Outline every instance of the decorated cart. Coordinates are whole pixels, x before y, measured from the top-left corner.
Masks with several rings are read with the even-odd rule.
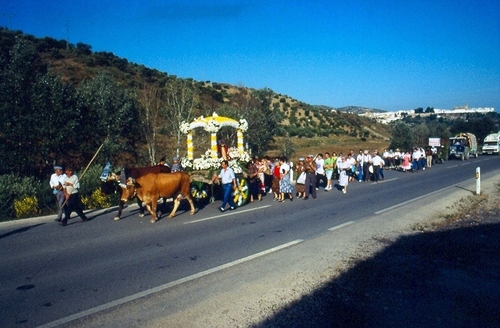
[[[235,172],[238,188],[233,191],[233,196],[235,203],[239,206],[245,204],[248,198],[249,194],[248,184],[246,178],[246,165],[251,159],[249,153],[245,150],[244,143],[243,134],[248,128],[248,124],[246,120],[242,119],[238,121],[228,117],[218,116],[215,112],[213,115],[208,117],[199,117],[189,123],[185,122],[181,124],[181,131],[186,135],[187,147],[187,155],[181,159],[181,164],[186,171],[192,176],[191,193],[194,199],[199,201],[206,200],[213,202],[216,195],[220,194],[219,189],[212,182],[212,177],[218,174],[221,168],[221,162],[227,159],[229,165]],[[198,146],[201,142],[196,133],[196,129],[202,129],[210,134],[210,148],[203,153],[199,153],[200,157],[194,157],[195,153],[195,139]],[[229,143],[217,136],[220,130],[226,127],[235,129],[237,140],[236,147],[229,147]]]

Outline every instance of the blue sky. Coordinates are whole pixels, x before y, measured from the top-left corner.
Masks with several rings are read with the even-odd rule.
[[[471,107],[493,107],[500,112],[500,1],[482,0],[435,0],[431,1],[389,0],[370,1],[350,0],[219,0],[206,1],[200,0],[87,1],[67,0],[0,0],[0,25],[40,37],[50,36],[56,39],[68,39],[73,44],[80,42],[90,45],[93,51],[107,51],[133,62],[183,78],[233,84],[257,89],[267,87],[277,92],[310,104],[337,107],[356,105],[392,111],[431,107],[449,109],[466,103]]]

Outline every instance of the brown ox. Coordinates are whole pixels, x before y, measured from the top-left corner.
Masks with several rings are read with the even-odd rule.
[[[190,193],[190,178],[188,174],[184,172],[177,172],[173,173],[150,173],[140,177],[127,179],[127,185],[122,187],[121,201],[124,202],[136,196],[140,199],[152,216],[150,223],[155,223],[158,219],[156,214],[157,206],[157,202],[159,198],[174,198],[174,205],[169,217],[174,217],[180,203],[180,201],[183,197],[187,199],[191,208],[190,214],[192,215],[196,212]]]
[[[110,195],[116,192],[122,193],[120,183],[125,184],[126,181],[121,181],[121,179],[126,180],[126,177],[138,178],[149,173],[167,173],[171,172],[170,167],[162,165],[155,165],[157,166],[147,167],[123,168],[122,172],[123,178],[119,175],[112,173],[108,176],[106,180],[101,182],[101,193],[104,195]],[[124,201],[120,201],[117,215],[115,216],[114,220],[120,220],[122,213],[125,203]],[[139,216],[142,217],[144,216],[144,208],[138,199],[139,212]]]

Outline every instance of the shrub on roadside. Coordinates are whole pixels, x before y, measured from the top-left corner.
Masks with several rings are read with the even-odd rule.
[[[38,206],[38,198],[35,196],[26,196],[19,200],[18,199],[14,200],[14,209],[16,218],[28,217],[32,216],[37,215],[41,212]]]
[[[13,219],[11,218],[19,217],[14,205],[16,200],[18,201],[18,208],[21,210],[20,215],[24,210],[28,212],[28,208],[31,208],[31,212],[35,210],[33,201],[23,201],[25,198],[34,197],[37,199],[36,204],[36,211],[38,211],[38,194],[42,189],[41,183],[33,177],[19,177],[13,174],[9,174],[0,176],[0,220]]]
[[[38,180],[34,177],[20,177],[13,174],[6,175],[0,175],[0,220],[11,220],[15,218],[22,218],[40,214],[44,215],[56,213],[58,209],[55,197],[49,185],[50,175],[45,182]],[[100,208],[109,207],[111,202],[111,197],[104,197],[100,195],[100,177],[103,167],[99,165],[93,164],[87,171],[80,181],[81,187],[79,192],[82,198],[86,200],[85,206],[88,208]],[[79,173],[76,174],[80,177]]]
[[[100,191],[101,190],[97,189],[93,191],[91,195],[87,196],[82,196],[81,199],[86,209],[92,209],[107,208],[111,206],[111,203],[110,196],[103,196]]]

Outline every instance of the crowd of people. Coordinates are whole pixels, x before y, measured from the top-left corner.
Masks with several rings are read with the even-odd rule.
[[[381,154],[377,151],[361,150],[356,154],[354,150],[344,154],[331,153],[327,152],[300,157],[293,169],[285,156],[272,159],[268,156],[261,157],[255,156],[247,166],[249,179],[250,202],[262,200],[262,195],[272,191],[274,201],[283,202],[287,199],[293,201],[294,197],[305,200],[317,197],[317,191],[321,188],[328,192],[338,185],[340,190],[345,194],[349,183],[356,181],[377,183],[385,178],[383,170],[399,170],[405,172],[415,172],[432,167],[437,151],[435,147],[415,147],[410,151],[391,150],[385,149]]]
[[[297,163],[293,168],[286,156],[277,157],[272,160],[269,156],[260,157],[256,156],[247,164],[247,172],[250,202],[261,201],[264,194],[272,193],[274,201],[283,202],[287,199],[293,201],[294,197],[305,200],[317,197],[317,191],[321,188],[328,192],[332,190],[334,186],[333,180],[337,180],[339,188],[345,195],[349,183],[356,181],[377,183],[384,178],[384,170],[388,169],[399,170],[405,172],[415,172],[431,168],[437,151],[436,147],[414,147],[412,151],[389,150],[385,149],[381,155],[378,151],[360,150],[357,155],[352,149],[348,154],[326,152],[299,158]],[[72,212],[76,212],[81,218],[83,222],[87,221],[78,191],[80,187],[78,177],[73,174],[73,169],[67,166],[64,174],[61,166],[56,166],[49,182],[57,201],[59,208],[56,220],[65,227]],[[231,211],[237,207],[231,196],[231,191],[237,187],[237,183],[234,172],[228,165],[228,161],[223,159],[221,172],[213,178],[221,179],[223,187],[223,203],[219,209],[224,212],[228,203]],[[178,157],[173,157],[172,172],[183,171]],[[157,165],[168,165],[163,157]]]

